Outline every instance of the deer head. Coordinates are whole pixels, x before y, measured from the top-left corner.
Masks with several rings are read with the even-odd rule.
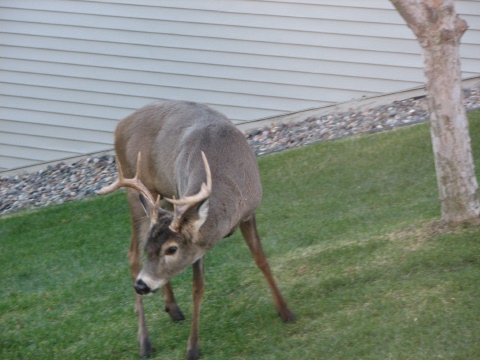
[[[210,168],[205,154],[201,152],[206,172],[206,184],[202,182],[200,190],[197,194],[176,199],[164,198],[174,206],[173,212],[167,211],[160,206],[160,194],[155,201],[151,193],[141,181],[140,176],[141,153],[139,152],[137,160],[137,169],[135,177],[127,180],[123,175],[120,163],[117,158],[118,179],[112,184],[101,189],[98,193],[103,194],[109,193],[124,187],[132,188],[138,192],[140,201],[147,215],[150,219],[150,226],[145,244],[145,262],[135,281],[134,287],[137,293],[143,295],[153,292],[164,285],[174,276],[203,256],[206,250],[199,243],[199,231],[207,218],[212,185]]]

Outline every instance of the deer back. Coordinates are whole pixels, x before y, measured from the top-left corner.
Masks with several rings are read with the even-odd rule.
[[[115,150],[126,177],[134,177],[136,169],[138,152],[142,153],[141,172],[140,179],[154,196],[159,195],[170,198],[179,198],[197,193],[206,177],[201,152],[205,153],[211,169],[212,179],[212,189],[207,220],[201,228],[199,242],[211,245],[231,233],[240,222],[252,216],[261,199],[262,191],[256,158],[243,135],[224,115],[204,105],[189,102],[167,101],[157,101],[138,110],[120,122],[115,133]]]

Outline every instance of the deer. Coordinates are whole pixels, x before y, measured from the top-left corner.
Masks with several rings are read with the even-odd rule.
[[[206,105],[185,101],[159,100],[140,108],[117,124],[114,135],[114,141],[118,178],[112,183],[102,188],[98,194],[106,194],[125,187],[130,211],[132,234],[128,256],[135,295],[135,309],[138,319],[138,340],[141,358],[150,355],[153,351],[146,323],[142,297],[162,288],[164,298],[165,310],[174,322],[185,318],[176,301],[170,280],[191,264],[193,271],[192,297],[193,301],[192,320],[186,355],[187,360],[198,359],[200,355],[199,342],[200,309],[205,286],[204,265],[204,255],[219,241],[233,234],[239,227],[256,264],[266,279],[273,297],[275,308],[283,322],[295,321],[295,315],[289,308],[273,276],[267,259],[262,248],[256,225],[255,211],[262,198],[262,189],[257,160],[244,135],[226,116]]]

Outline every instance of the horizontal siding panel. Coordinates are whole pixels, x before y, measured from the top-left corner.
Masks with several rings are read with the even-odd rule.
[[[48,2],[35,0],[31,1],[23,0],[14,4],[8,1],[3,1],[1,6],[11,19],[16,19],[15,12],[24,11],[25,15],[21,20],[29,21],[39,19],[38,13],[42,13],[41,20],[52,19],[51,23],[64,23],[64,16],[71,17],[98,16],[106,19],[110,18],[126,20],[131,19],[138,19],[144,22],[155,21],[172,21],[186,23],[198,23],[241,26],[249,23],[248,18],[262,17],[266,19],[296,19],[305,21],[304,25],[298,22],[300,28],[288,28],[292,30],[302,29],[309,20],[319,21],[326,20],[343,21],[365,23],[371,23],[403,25],[403,20],[394,9],[368,9],[363,7],[349,8],[338,6],[331,6],[323,7],[316,5],[310,6],[297,3],[293,8],[291,3],[286,6],[282,4],[276,4],[277,6],[260,1],[219,1],[214,9],[208,9],[208,1],[194,1],[188,6],[181,7],[179,2],[169,6],[136,6],[134,13],[128,12],[127,8],[132,7],[119,4],[105,5],[102,9],[97,6],[93,7],[89,4],[85,4],[81,7],[60,7],[58,1],[53,2],[51,6],[42,6]],[[81,23],[82,26],[98,26],[98,24],[86,21]],[[282,29],[292,24],[275,26]],[[261,29],[270,27],[262,24]],[[71,25],[79,25],[74,21]]]
[[[53,87],[63,87],[73,81],[78,89],[90,91],[102,90],[111,93],[118,93],[119,89],[128,88],[129,94],[123,90],[122,94],[130,95],[135,94],[140,95],[134,87],[143,85],[166,86],[172,86],[199,90],[198,87],[200,83],[205,90],[242,93],[263,96],[280,96],[286,93],[291,94],[291,99],[319,100],[317,90],[324,89],[350,90],[365,93],[370,91],[372,95],[389,91],[393,85],[393,80],[358,78],[354,82],[350,77],[321,74],[282,72],[276,72],[265,77],[263,72],[248,72],[246,68],[242,73],[243,77],[226,78],[212,73],[210,77],[200,76],[199,72],[186,74],[166,72],[159,68],[157,72],[153,72],[107,68],[83,67],[61,64],[16,60],[0,59],[0,68],[5,70],[0,75],[3,82],[26,83],[33,85],[47,84]],[[405,88],[414,87],[419,82],[398,81],[398,86]],[[335,85],[327,88],[327,84]],[[254,82],[255,88],[251,89]]]
[[[414,81],[413,78],[417,78],[418,74],[422,74],[422,70],[420,66],[414,66],[422,63],[420,55],[416,56],[412,56],[409,60],[410,64],[402,64],[400,60],[396,59],[395,64],[389,64],[388,58],[382,61],[383,65],[377,61],[383,57],[379,56],[374,60],[368,63],[368,56],[365,57],[364,63],[359,63],[340,61],[336,61],[341,56],[329,56],[324,59],[316,60],[314,54],[307,58],[299,58],[278,56],[278,59],[267,56],[259,55],[232,54],[209,51],[194,51],[182,49],[178,50],[172,49],[163,49],[162,54],[157,54],[167,61],[172,61],[187,62],[197,58],[201,62],[207,62],[209,57],[216,58],[215,63],[229,64],[225,66],[237,66],[231,64],[236,64],[255,69],[258,66],[262,68],[268,67],[268,60],[270,60],[271,69],[286,70],[287,66],[291,66],[292,71],[306,72],[308,70],[319,73],[325,68],[333,74],[362,77],[370,75],[376,78],[379,73],[378,78],[388,79],[388,73],[392,74],[390,78],[401,80],[404,76],[392,73],[392,67],[399,69],[408,76],[413,75],[406,81]],[[115,49],[110,48],[108,52],[110,57],[136,56],[149,55],[147,54],[138,54],[143,50],[148,50],[135,46],[139,51],[132,54],[125,48],[119,47]],[[474,58],[468,63],[463,64],[463,70],[471,72],[478,72],[480,61]],[[148,60],[156,61],[153,55],[150,59],[139,58],[130,58],[133,62],[138,61],[142,63],[148,63]],[[354,52],[347,52],[344,59],[356,59],[353,56]],[[94,44],[97,49],[102,49],[102,43]],[[369,70],[369,72],[362,72],[358,69]],[[74,56],[78,53],[70,53],[70,56]],[[404,65],[410,65],[406,69]],[[102,59],[109,61],[106,57]],[[12,53],[5,56],[12,56]],[[109,60],[114,61],[114,57]],[[87,57],[89,54],[83,54]],[[39,48],[39,52],[43,51]]]
[[[19,3],[14,0],[4,0],[1,6],[28,9],[46,10],[50,12],[58,12],[67,11],[71,13],[91,14],[107,16],[125,17],[126,16],[142,19],[153,19],[172,20],[184,22],[199,21],[216,24],[226,24],[241,25],[247,23],[249,19],[274,17],[287,18],[312,19],[392,24],[403,24],[401,17],[392,9],[377,9],[373,8],[367,9],[357,6],[353,12],[350,8],[338,6],[319,6],[315,4],[307,4],[297,3],[293,5],[278,2],[248,1],[195,1],[183,2],[183,8],[181,2],[159,2],[153,6],[135,6],[112,3],[96,3],[95,6],[79,0],[72,6],[62,7],[62,2],[53,1],[23,0]],[[236,23],[234,16],[244,20]]]
[[[10,121],[32,123],[46,125],[51,125],[57,127],[66,127],[74,129],[90,130],[95,128],[95,131],[106,132],[111,135],[115,128],[119,119],[111,120],[98,117],[89,117],[66,114],[60,114],[52,112],[46,112],[37,110],[17,109],[9,107],[7,103],[5,107],[0,107],[0,119],[7,119]]]
[[[300,0],[295,3],[315,5],[332,5],[339,6],[354,7],[358,6],[358,0],[343,0],[340,2],[337,0]],[[384,0],[362,0],[362,7],[367,8],[378,9],[391,9],[392,5]],[[148,6],[154,6],[159,4],[161,0],[137,0],[135,3],[139,5]],[[131,4],[131,0],[102,0],[102,2],[112,3],[119,4]],[[175,6],[187,6],[192,0],[178,0],[175,4]],[[291,4],[293,2],[290,0],[261,0],[265,2],[283,3],[287,3]],[[96,2],[99,0],[83,0],[90,2]],[[223,1],[221,0],[214,0],[217,1]],[[163,2],[165,4],[169,2]]]
[[[80,142],[93,143],[95,147],[101,145],[105,148],[107,148],[111,145],[112,139],[112,132],[103,132],[96,130],[90,130],[75,128],[71,128],[64,126],[54,126],[42,124],[38,124],[26,121],[9,121],[0,119],[0,128],[3,132],[20,135],[24,134],[41,137],[71,140]]]
[[[231,52],[235,57],[239,50],[244,54],[266,56],[291,57],[292,52],[287,49],[294,50],[293,54],[300,53],[304,54],[304,58],[309,58],[317,61],[328,60],[346,63],[354,51],[360,54],[358,61],[369,64],[419,67],[420,50],[416,41],[403,41],[404,45],[398,41],[387,39],[354,37],[333,35],[326,37],[313,36],[309,34],[301,34],[303,39],[322,39],[318,41],[297,41],[296,44],[290,43],[276,44],[272,41],[260,39],[252,33],[252,40],[244,41],[233,39],[222,40],[232,45],[222,46],[218,39],[203,39],[199,42],[195,37],[180,35],[152,35],[156,37],[159,36],[158,42],[169,48],[179,50],[183,49],[187,50],[214,51],[220,47],[226,52]],[[138,42],[135,46],[138,50],[132,54],[130,47],[132,43],[124,42],[110,43],[100,42],[100,36],[93,34],[88,36],[89,40],[82,40],[72,43],[71,51],[88,51],[94,53],[100,53],[99,49],[104,48],[103,52],[111,50],[115,55],[124,47],[129,48],[130,56],[137,55],[141,58],[145,53],[160,60],[162,55],[151,51],[151,45],[157,41],[148,41],[147,36],[143,36],[143,48]],[[478,44],[462,44],[461,49],[461,57],[479,59]],[[18,38],[18,34],[11,34],[12,39],[1,40],[7,45],[13,43],[17,46],[30,46]],[[31,36],[40,33],[34,29],[23,31],[23,35]],[[471,31],[464,36],[474,38],[480,35],[480,31]],[[68,42],[77,40],[68,36],[68,32],[60,30]],[[370,61],[372,51],[380,52],[375,61]],[[272,39],[284,38],[288,34],[273,34]],[[402,54],[388,49],[406,49]],[[48,37],[43,40],[36,38],[40,43],[52,40]],[[72,36],[79,32],[72,28],[69,28]],[[325,48],[330,48],[330,53],[319,54],[320,51],[325,52]],[[58,42],[60,47],[64,48],[60,38]],[[264,47],[264,42],[268,42],[268,47]],[[253,47],[251,41],[256,41]],[[106,35],[103,40],[108,39]],[[329,55],[334,56],[325,58]]]
[[[326,6],[338,6],[356,8],[361,4],[361,8],[382,9],[392,9],[392,4],[384,0],[362,0],[361,3],[357,0],[302,0],[300,1],[296,1],[296,3]],[[160,4],[167,4],[172,2],[167,1],[159,2],[162,0],[137,0],[136,4],[144,6],[156,6]],[[175,6],[180,7],[193,7],[202,2],[196,2],[193,4],[188,0],[179,0],[175,2]],[[119,4],[131,4],[131,0],[102,0],[103,2]],[[263,2],[282,3],[292,4],[292,0],[262,0]],[[225,1],[223,0],[213,0],[208,2],[214,6],[215,3]],[[83,0],[89,2],[96,2],[99,0]],[[249,0],[248,0],[246,0],[244,4],[249,5]],[[251,1],[257,1],[255,0],[250,0]]]
[[[475,60],[477,63],[477,70],[478,70],[480,63],[480,51],[479,47],[480,43],[474,45],[470,44],[464,44],[460,46],[460,57],[463,59]],[[476,37],[474,38],[480,38],[480,31],[477,31],[475,35]]]
[[[466,21],[469,27],[469,29],[478,31],[480,28],[480,13],[475,14],[477,15],[469,14],[459,14],[462,19]],[[477,40],[475,43],[478,43],[478,37]],[[463,42],[463,37],[462,40]]]
[[[231,72],[231,68],[215,66],[200,67],[196,64],[180,64],[173,62],[163,64],[155,63],[151,70],[142,66],[142,71],[125,69],[114,67],[110,68],[47,62],[0,58],[0,68],[14,75],[5,74],[2,80],[14,77],[10,82],[19,82],[23,72],[28,74],[35,67],[42,70],[42,76],[49,76],[45,79],[51,80],[49,75],[63,78],[65,82],[70,83],[74,81],[77,87],[78,81],[106,81],[120,84],[113,84],[117,88],[122,83],[162,86],[174,83],[178,86],[184,87],[197,88],[200,82],[202,87],[211,82],[212,86],[211,90],[224,91],[230,92],[234,88],[238,93],[243,86],[245,92],[258,95],[275,95],[272,89],[276,86],[287,89],[292,85],[304,87],[325,88],[322,84],[332,84],[329,88],[370,92],[373,94],[387,92],[397,81],[380,79],[358,78],[353,83],[351,77],[326,74],[305,73],[286,71],[260,71],[259,69],[243,68],[241,74]],[[407,88],[416,86],[419,82],[399,81],[401,87]],[[251,83],[255,83],[255,92],[252,92]],[[97,88],[103,88],[101,83]],[[107,92],[116,92],[109,89]],[[264,87],[263,93],[259,92]],[[208,73],[210,77],[204,77]],[[174,65],[166,68],[167,65]]]
[[[66,89],[52,88],[37,86],[33,86],[29,84],[8,84],[4,83],[1,85],[3,94],[13,97],[23,97],[29,99],[36,99],[58,101],[60,105],[63,103],[67,104],[74,103],[89,105],[103,106],[107,108],[118,108],[129,109],[138,107],[146,101],[139,97],[138,98],[126,96],[105,94],[94,93],[82,91]],[[104,95],[106,100],[102,100],[99,95]]]
[[[53,113],[67,116],[70,114],[76,114],[83,117],[100,117],[112,120],[118,120],[128,115],[131,111],[131,109],[125,108],[123,109],[98,105],[74,103],[76,102],[61,101],[57,99],[52,100],[22,96],[22,94],[17,92],[13,95],[5,95],[5,92],[2,87],[2,93],[0,96],[0,104],[5,108],[21,109],[49,113]],[[145,104],[149,102],[146,100]]]
[[[282,57],[280,61],[276,62],[265,56],[237,54],[226,54],[206,52],[186,51],[177,52],[166,49],[162,54],[162,58],[144,58],[132,57],[135,53],[127,57],[109,49],[105,54],[61,51],[60,49],[48,49],[36,48],[34,53],[26,47],[4,45],[2,55],[4,59],[27,60],[60,64],[68,62],[73,65],[84,65],[94,67],[117,69],[136,70],[140,69],[148,73],[158,71],[196,76],[203,74],[209,74],[213,77],[240,79],[261,79],[262,76],[270,81],[280,76],[296,76],[303,73],[307,75],[318,74],[335,75],[364,78],[369,74],[374,74],[376,79],[413,82],[418,82],[423,73],[421,67],[411,68],[403,67],[402,72],[392,71],[392,66],[386,65],[363,64],[344,61],[330,61],[289,57]],[[14,43],[18,39],[12,39],[7,43]],[[215,55],[209,63],[208,59],[210,55]],[[43,45],[40,40],[38,46]],[[117,60],[121,56],[122,62]],[[192,62],[193,58],[197,62]]]
[[[134,108],[120,108],[82,104],[72,102],[21,97],[17,96],[6,96],[0,94],[0,104],[6,104],[3,107],[5,119],[12,119],[9,114],[10,110],[17,111],[21,110],[23,111],[42,112],[50,116],[51,113],[68,118],[72,114],[83,117],[99,117],[109,120],[117,121],[127,116],[136,109],[151,102],[147,100],[139,106]],[[230,118],[233,122],[237,122],[279,115],[285,113],[281,111],[269,111],[251,108],[244,108],[226,105],[214,106],[217,110],[225,114],[232,113],[238,116],[235,118]],[[327,105],[330,103],[320,103],[319,107]],[[66,122],[70,121],[67,118]]]
[[[117,56],[112,55],[89,54],[78,52],[73,53],[56,50],[35,49],[34,54],[26,48],[10,46],[2,46],[6,51],[2,54],[4,59],[39,61],[41,67],[41,62],[50,62],[56,64],[65,64],[70,56],[72,60],[69,65],[83,65],[102,68],[110,66],[111,69],[129,70],[136,70],[141,69],[147,73],[160,71],[164,72],[197,76],[201,74],[210,74],[214,77],[225,78],[229,76],[233,79],[261,79],[262,77],[268,81],[274,81],[277,77],[288,76],[296,76],[301,73],[310,76],[316,74],[335,75],[365,78],[367,74],[375,74],[377,79],[417,82],[422,75],[422,68],[402,68],[402,73],[392,71],[392,66],[381,66],[369,64],[356,64],[333,61],[317,61],[313,59],[283,58],[281,62],[271,62],[270,67],[266,68],[268,58],[260,56],[248,57],[234,57],[230,58],[219,56],[210,64],[195,62],[187,62],[185,56],[174,56],[166,60],[160,59],[130,58],[122,57],[122,62],[118,62]],[[256,63],[256,67],[247,67]]]
[[[461,39],[461,44],[462,42],[461,48],[465,47],[466,44],[475,45],[479,45],[480,43],[480,32],[479,30],[469,29],[463,36]]]
[[[187,100],[196,97],[198,102],[209,103],[228,103],[234,96],[237,106],[252,107],[267,110],[289,111],[286,102],[287,98],[270,97],[266,97],[244,94],[203,91],[199,94],[192,90],[179,88],[136,86],[139,96],[105,93],[98,93],[80,90],[71,90],[67,88],[52,88],[44,86],[20,85],[21,84],[4,83],[2,86],[2,92],[8,96],[13,96],[49,100],[56,100],[62,102],[75,102],[82,104],[105,106],[111,108],[136,109],[142,106],[146,103],[159,99],[164,99]],[[314,107],[318,102],[314,100],[295,99],[294,103],[303,108]],[[334,90],[322,89],[317,89],[317,93],[323,91],[334,103],[336,93]],[[77,83],[78,87],[82,87],[82,83]],[[361,97],[361,92],[356,94]],[[151,97],[154,93],[157,97]],[[338,96],[342,95],[338,92]]]
[[[0,132],[0,144],[7,145],[13,148],[22,149],[17,151],[17,153],[9,154],[12,156],[24,157],[38,161],[43,161],[53,156],[58,157],[71,157],[93,152],[103,151],[101,150],[111,149],[111,146],[97,146],[87,143],[50,138],[44,138],[35,136],[15,134]],[[22,145],[27,143],[27,146]]]
[[[303,39],[302,41],[311,44],[322,44],[322,41],[329,41],[331,36],[342,39],[342,35],[348,36],[367,37],[372,39],[373,43],[374,48],[378,49],[378,45],[374,46],[378,38],[383,38],[407,44],[406,39],[411,41],[409,48],[411,52],[416,46],[411,33],[405,29],[403,25],[385,27],[384,25],[366,24],[358,24],[352,28],[346,24],[324,21],[311,25],[310,29],[316,28],[315,32],[310,31],[310,39],[306,39],[308,34],[293,33],[298,30],[290,30],[286,31],[280,30],[270,30],[267,28],[260,28],[250,27],[246,29],[242,29],[247,35],[257,33],[257,41],[267,42],[269,38],[274,38],[275,33],[279,36],[283,33],[287,37],[283,38],[279,37],[275,39],[275,43],[293,43],[293,38]],[[133,32],[138,30],[128,31],[112,29],[98,29],[99,30],[104,30],[111,34],[116,34],[117,38],[126,40],[136,38]],[[172,34],[168,30],[166,33],[156,32],[152,32],[150,38],[154,38],[158,41],[163,37],[170,35],[175,35],[182,36],[182,34]],[[93,28],[72,27],[73,32],[80,35],[87,31],[98,30]],[[219,31],[214,38],[219,39],[237,39],[231,31],[225,33],[225,35],[230,34],[230,37],[223,37]],[[189,24],[189,28],[193,29],[198,28],[207,31],[208,26],[202,26],[194,24]],[[38,28],[46,24],[35,24]],[[51,25],[59,28],[65,25]],[[154,45],[161,44],[161,43],[156,41]],[[346,33],[345,28],[351,30]],[[359,38],[358,41],[363,42],[364,40]],[[355,47],[355,43],[352,43],[351,47]],[[326,37],[326,39],[318,38],[315,37]],[[404,36],[400,36],[400,33],[404,33]],[[29,27],[34,24],[30,22]],[[392,50],[388,48],[383,51]],[[62,35],[57,32],[57,36]],[[159,27],[158,23],[155,27]],[[164,26],[169,24],[163,24]]]
[[[324,85],[334,81],[338,84],[338,89],[321,87],[322,83],[313,84],[300,86],[293,85],[256,82],[253,90],[251,82],[209,78],[194,78],[182,75],[162,74],[155,74],[151,76],[157,82],[147,83],[148,79],[144,74],[138,74],[139,82],[133,82],[121,81],[122,74],[118,73],[118,77],[116,82],[114,73],[112,78],[100,80],[95,78],[91,74],[85,73],[86,78],[39,74],[13,72],[0,70],[0,80],[6,84],[27,85],[69,90],[74,86],[76,90],[83,92],[79,101],[89,103],[94,100],[82,100],[86,97],[98,98],[97,94],[100,89],[102,94],[147,98],[158,92],[157,87],[168,88],[173,97],[179,91],[199,90],[197,81],[204,85],[202,91],[216,93],[212,96],[230,96],[247,96],[249,101],[252,97],[265,97],[286,99],[294,101],[315,101],[320,98],[330,101],[337,101],[349,91],[352,98],[362,96],[362,94],[373,95],[386,91],[387,86],[382,87],[381,80],[370,84],[365,83],[364,91],[360,86],[355,89],[349,89],[350,85],[347,77],[338,77],[319,76],[317,80],[324,80]],[[265,105],[259,108],[271,109],[268,100],[261,100]],[[403,83],[404,87],[412,87],[414,83]],[[105,103],[111,106],[118,106],[118,100],[114,103]],[[128,78],[128,73],[125,80],[134,80]],[[122,99],[121,103],[125,104]]]
[[[188,50],[216,52],[221,49],[221,55],[227,53],[236,54],[247,54],[262,55],[270,57],[290,57],[294,54],[301,54],[301,58],[307,58],[321,60],[345,61],[345,59],[354,59],[360,63],[372,63],[382,65],[418,67],[420,56],[416,54],[379,52],[373,56],[372,52],[363,50],[354,50],[346,48],[338,48],[331,52],[324,51],[321,47],[278,43],[204,38],[200,37],[196,38],[166,34],[144,34],[129,40],[116,31],[92,29],[87,29],[81,33],[81,40],[75,38],[80,36],[78,29],[69,27],[59,26],[54,27],[40,24],[36,24],[26,27],[18,23],[12,23],[16,34],[28,35],[25,39],[16,38],[16,40],[25,40],[16,44],[8,37],[1,40],[7,45],[25,46],[28,41],[49,41],[54,47],[56,42],[60,49],[100,53],[106,50],[119,52],[122,48],[129,53],[122,55],[126,56],[134,54],[138,57],[149,57],[162,58],[162,53],[174,52]],[[124,42],[122,43],[111,41],[120,37]],[[159,43],[163,47],[155,47]]]
[[[467,13],[474,14],[480,16],[480,2],[477,0],[468,0],[470,1],[462,0],[456,0],[455,3],[455,7],[458,13],[463,14],[469,14]]]
[[[318,6],[322,3],[312,5],[304,4],[285,4],[274,2],[269,3],[264,1],[215,1],[157,2],[154,7],[96,3],[94,7],[86,2],[63,3],[56,1],[25,0],[21,2],[11,0],[2,2],[3,12],[12,11],[16,8],[24,10],[25,16],[21,21],[29,21],[28,13],[29,9],[47,10],[45,17],[61,14],[63,16],[56,16],[57,23],[61,23],[63,17],[83,16],[87,15],[101,16],[104,21],[112,17],[119,19],[118,23],[125,22],[128,29],[128,19],[135,18],[144,22],[149,19],[156,22],[163,21],[171,21],[192,24],[192,19],[206,24],[225,25],[241,27],[247,25],[264,29],[271,28],[293,30],[315,29],[319,33],[329,32],[340,33],[347,30],[354,34],[362,36],[389,36],[389,29],[395,27],[406,35],[402,38],[413,39],[413,35],[404,25],[404,21],[390,4],[390,9],[368,8],[361,6],[352,7],[338,6]],[[459,1],[457,6],[460,14],[464,13],[476,24],[470,24],[479,30],[478,16],[470,16],[473,9],[473,14],[479,14],[478,9],[479,5],[474,2]],[[367,25],[372,30],[378,30],[375,26],[379,25],[383,27],[381,32],[372,32],[366,33],[360,32],[354,27],[361,24]],[[338,31],[328,23],[322,20],[333,20],[343,26]],[[83,26],[98,26],[98,22],[92,22],[84,21]],[[276,18],[278,22],[275,26],[270,25],[268,21]],[[295,28],[290,27],[297,18],[299,27]],[[319,27],[319,22],[326,24],[327,30]],[[395,32],[392,37],[399,38],[399,34]],[[344,26],[343,22],[349,22],[349,26]],[[119,25],[118,29],[126,29]],[[33,18],[38,21],[38,15]],[[308,20],[314,21],[309,24]]]
[[[465,79],[474,78],[479,76],[479,73],[478,72],[474,73],[465,72],[463,73],[464,77],[463,79]]]
[[[353,49],[392,52],[399,48],[406,53],[418,53],[419,47],[416,41],[412,39],[402,39],[379,37],[364,38],[355,33],[345,35],[333,33],[326,36],[319,33],[315,27],[311,26],[301,30],[246,27],[238,27],[230,25],[194,24],[187,26],[183,23],[174,21],[152,21],[126,18],[121,20],[114,18],[101,18],[97,16],[85,15],[81,17],[77,15],[73,18],[66,16],[60,16],[51,14],[40,21],[30,23],[28,27],[37,26],[33,34],[48,36],[52,36],[51,32],[55,33],[51,24],[56,22],[56,27],[60,26],[69,27],[70,33],[62,33],[64,37],[78,38],[82,36],[87,24],[91,24],[88,29],[95,29],[103,33],[113,32],[126,43],[133,36],[135,41],[138,36],[137,32],[142,32],[145,36],[155,36],[161,41],[159,34],[167,34],[181,36],[187,36],[193,39],[201,37],[219,39],[277,43],[306,45],[324,47],[336,47],[340,44]],[[24,24],[27,20],[20,21],[24,15],[24,11],[6,9],[0,15],[0,19],[5,21],[15,19],[14,23],[6,26],[10,32],[15,31],[15,22],[18,27],[25,28]],[[42,31],[42,25],[52,29],[49,33]],[[156,43],[165,45],[160,41]],[[12,16],[12,11],[17,16]]]
[[[462,59],[461,63],[461,67],[463,71],[461,76],[465,76],[466,72],[477,75],[480,75],[480,58],[478,59],[470,59],[466,58],[468,59]]]
[[[37,164],[44,161],[34,160],[30,158],[19,158],[14,156],[18,151],[17,147],[8,147],[0,144],[0,171],[6,171],[11,169],[29,167]],[[53,159],[60,159],[62,154],[55,154],[48,157],[48,158]]]
[[[13,158],[20,164],[30,163],[28,165],[50,158],[54,158],[54,159],[71,157],[80,155],[80,153],[69,151],[59,151],[51,150],[43,148],[36,146],[23,146],[18,144],[12,144],[0,142],[0,152],[2,155],[2,157],[9,157]],[[4,158],[3,162],[0,162],[0,167],[6,168],[6,161]],[[0,133],[0,139],[7,134]],[[13,167],[22,166],[14,164]]]

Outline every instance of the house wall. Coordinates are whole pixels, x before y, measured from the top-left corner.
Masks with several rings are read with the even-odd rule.
[[[112,145],[112,132],[118,120],[155,99],[179,99],[207,103],[224,113],[237,123],[345,101],[408,89],[424,83],[419,45],[408,28],[387,0],[304,0],[300,1],[204,0],[85,0],[0,0],[0,171],[110,149]],[[464,77],[478,76],[480,72],[480,1],[456,1],[457,10],[470,26],[463,38],[461,52]]]

